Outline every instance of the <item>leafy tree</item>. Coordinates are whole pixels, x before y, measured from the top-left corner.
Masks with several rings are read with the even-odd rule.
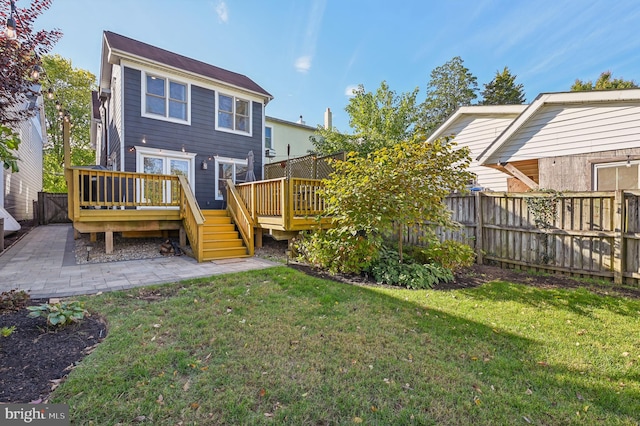
[[[13,172],[18,171],[18,158],[15,153],[19,146],[20,141],[19,137],[11,128],[0,125],[0,161],[2,161],[5,169],[9,169]],[[0,173],[2,173],[1,169]]]
[[[353,134],[343,134],[334,129],[325,129],[319,125],[316,136],[312,141],[320,154],[330,154],[341,151],[349,152],[353,151],[365,155],[385,146],[389,146],[409,138],[412,134],[418,110],[416,104],[418,87],[412,92],[398,95],[390,89],[387,83],[383,81],[375,93],[367,92],[362,84],[358,86],[345,109],[350,116],[349,125],[353,130]]]
[[[504,67],[502,72],[497,71],[495,76],[492,81],[484,85],[484,91],[480,93],[483,97],[482,105],[510,105],[523,104],[526,100],[522,84],[515,84],[516,75],[512,75],[508,67]]]
[[[468,148],[458,148],[454,142],[446,138],[427,143],[425,133],[419,133],[410,140],[387,145],[364,156],[352,151],[345,160],[334,162],[335,171],[325,183],[323,195],[326,205],[326,213],[332,216],[333,228],[313,234],[303,249],[308,257],[319,259],[325,262],[322,266],[338,272],[359,272],[369,266],[377,258],[382,242],[382,236],[393,234],[394,225],[406,226],[411,224],[427,222],[435,226],[454,226],[450,212],[441,200],[454,191],[462,192],[471,176],[467,169],[471,161]]]
[[[64,151],[62,133],[62,113],[68,113],[71,124],[70,133],[71,159],[72,165],[82,165],[95,164],[95,152],[89,145],[92,106],[91,99],[91,93],[95,88],[96,77],[88,71],[72,67],[72,62],[58,55],[47,55],[41,59],[48,78],[46,90],[51,89],[55,95],[54,99],[45,99],[45,113],[47,126],[48,142],[45,147],[44,162],[43,187],[45,192],[66,192],[67,188],[64,176]]]
[[[423,111],[422,126],[429,135],[439,126],[459,107],[470,105],[473,100],[477,98],[476,92],[478,91],[477,78],[465,67],[462,59],[458,55],[446,63],[432,70],[431,75],[431,79],[428,85],[426,101],[422,104]]]
[[[612,71],[606,71],[600,74],[594,85],[594,83],[590,80],[585,82],[579,79],[577,79],[571,87],[571,91],[580,91],[603,90],[618,89],[635,88],[639,87],[634,80],[625,80],[622,78],[612,78]]]
[[[33,32],[33,24],[38,16],[51,6],[52,0],[33,0],[28,8],[17,8],[12,12],[10,8],[10,2],[1,2],[0,19],[4,23],[12,13],[17,25],[17,39],[13,40],[6,37],[0,37],[0,127],[15,129],[19,123],[36,115],[36,109],[28,107],[28,99],[39,94],[38,77],[32,73],[40,64],[40,57],[51,50],[62,34],[59,30]],[[4,161],[14,169],[17,165],[16,159],[13,153],[17,147],[15,135],[11,136],[4,129],[0,138],[0,161]]]

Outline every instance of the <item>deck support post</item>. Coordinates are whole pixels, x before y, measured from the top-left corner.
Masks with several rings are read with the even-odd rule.
[[[182,248],[186,247],[187,241],[187,235],[183,225],[181,226],[179,230],[179,244]]]
[[[95,243],[97,240],[97,233],[95,232],[91,232],[90,235],[90,242]]]
[[[254,233],[255,235],[255,247],[258,248],[262,248],[263,246],[263,236],[262,229],[257,227]]]
[[[108,254],[112,254],[113,252],[114,247],[113,236],[113,231],[106,231],[105,234],[105,253]]]

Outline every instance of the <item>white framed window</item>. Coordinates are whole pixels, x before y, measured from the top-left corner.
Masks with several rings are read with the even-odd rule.
[[[142,116],[150,118],[160,119],[183,124],[190,124],[190,85],[184,82],[179,81],[162,76],[146,72],[142,72]]]
[[[269,126],[265,126],[265,149],[269,149],[270,150],[274,149],[273,142],[273,128]]]
[[[186,177],[193,192],[195,193],[195,160],[196,154],[186,152],[166,150],[136,146],[136,166],[138,172],[153,174],[182,175]],[[140,188],[140,192],[137,196],[143,199],[150,195],[161,197],[164,202],[168,202],[172,197],[172,193],[175,189],[168,186],[161,188]]]
[[[219,157],[215,157],[215,164],[216,181],[215,186],[215,200],[223,200],[223,192],[226,191],[226,180],[231,179],[234,184],[244,183],[245,181],[248,168],[248,163],[247,159],[238,159]]]
[[[252,131],[251,106],[252,104],[250,100],[244,99],[231,95],[216,92],[216,130],[218,130],[252,136]]]
[[[609,191],[631,189],[640,189],[640,161],[630,161],[607,163],[594,164],[594,191]]]

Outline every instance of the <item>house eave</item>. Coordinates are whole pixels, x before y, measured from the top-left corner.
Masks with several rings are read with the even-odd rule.
[[[474,105],[472,106],[464,106],[460,107],[441,125],[427,138],[427,142],[431,142],[436,139],[445,136],[451,136],[447,133],[447,129],[458,120],[466,116],[489,117],[494,117],[498,116],[507,118],[511,117],[515,118],[519,115],[526,109],[527,105]]]
[[[543,107],[553,105],[581,105],[614,102],[640,102],[640,89],[624,89],[620,90],[602,90],[592,91],[570,92],[541,93],[476,159],[482,165],[496,164],[495,154],[499,149],[506,145],[512,136],[516,134]]]

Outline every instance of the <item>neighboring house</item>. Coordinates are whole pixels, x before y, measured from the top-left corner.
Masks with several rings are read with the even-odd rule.
[[[248,152],[254,151],[254,175],[261,180],[265,149],[265,108],[272,96],[248,77],[137,41],[111,32],[104,31],[98,97],[94,105],[94,121],[92,125],[92,143],[96,148],[97,163],[112,170],[165,174],[182,174],[187,177],[201,209],[223,208],[224,179],[231,179],[237,183],[243,182],[247,176]]]
[[[525,189],[535,188],[575,191],[606,191],[620,189],[640,189],[640,89],[621,90],[556,93],[542,93],[476,158],[480,165],[507,172],[518,178]]]
[[[309,126],[303,121],[302,116],[296,123],[273,117],[266,116],[265,141],[265,155],[269,163],[305,156],[315,151],[315,147],[310,138],[316,135],[317,127]],[[332,128],[332,114],[329,108],[327,108],[324,115],[324,128]]]
[[[458,108],[447,120],[430,135],[428,142],[443,137],[452,136],[459,147],[469,147],[472,160],[469,171],[475,174],[477,180],[472,183],[473,187],[484,190],[501,191],[507,191],[510,175],[502,171],[480,165],[476,159],[495,139],[499,135],[526,109],[527,105],[507,105],[503,106],[467,106]]]
[[[43,184],[43,148],[46,137],[46,130],[42,95],[28,99],[22,107],[27,108],[34,108],[37,112],[31,119],[23,121],[18,128],[13,129],[20,135],[20,144],[17,152],[19,172],[14,173],[4,169],[0,161],[0,205],[9,215],[4,215],[0,210],[0,216],[5,216],[5,230],[15,231],[21,227],[15,221],[34,220],[34,203],[38,198],[38,192],[42,192]]]
[[[300,122],[292,122],[272,117],[267,116],[265,130],[265,154],[268,163],[280,161],[307,155],[314,150],[314,146],[310,139],[311,136],[315,134],[316,128],[312,127]]]

